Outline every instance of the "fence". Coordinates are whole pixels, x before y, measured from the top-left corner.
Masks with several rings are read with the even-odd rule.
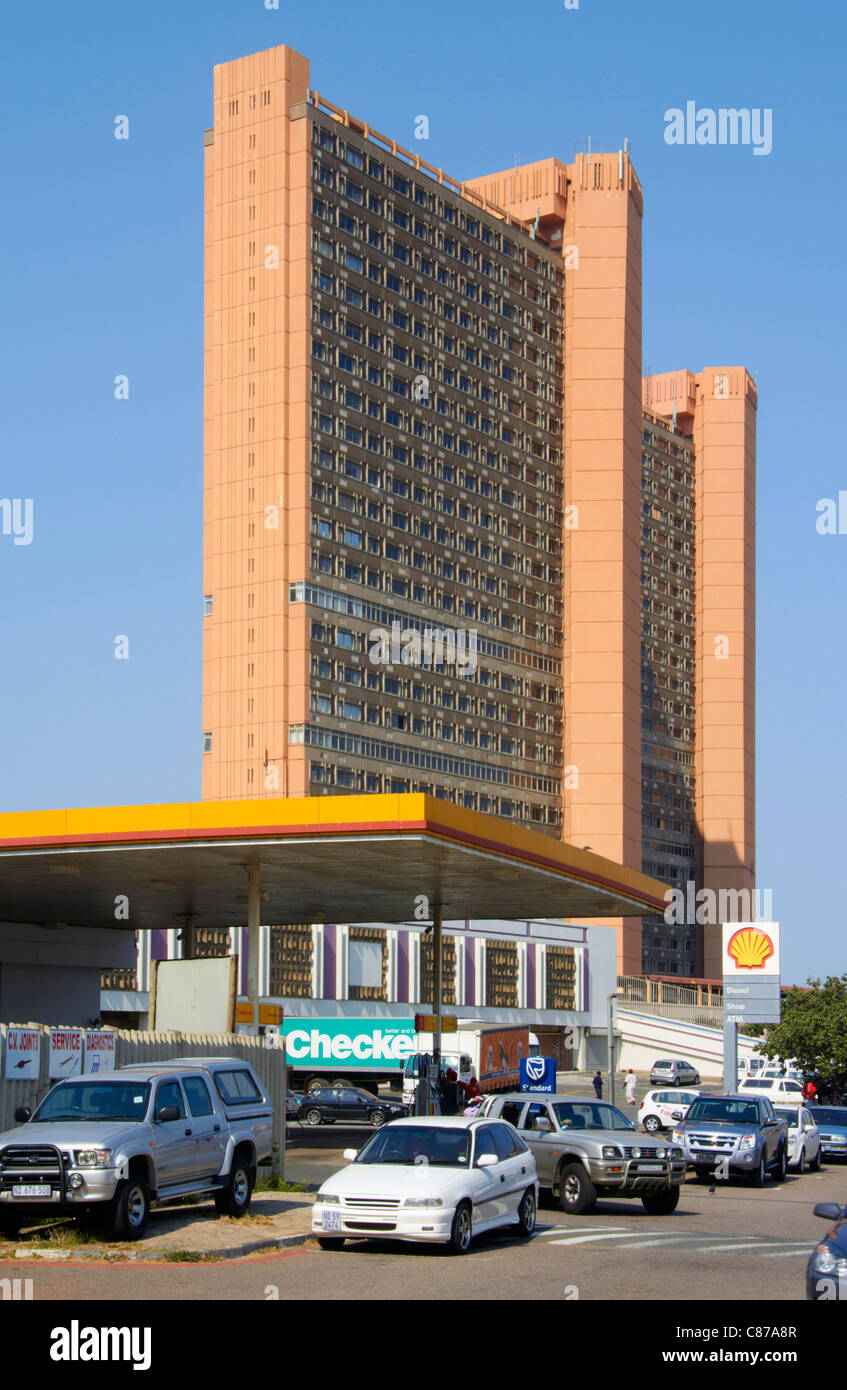
[[[618,999],[621,1004],[655,1016],[717,1028],[723,1028],[722,991],[717,987],[707,985],[685,986],[643,977],[618,976]]]
[[[142,1032],[131,1030],[115,1030],[115,1066],[119,1067],[133,1063],[168,1061],[186,1057],[236,1057],[249,1063],[261,1080],[274,1109],[273,1134],[275,1172],[284,1172],[285,1130],[285,1055],[281,1048],[268,1048],[262,1038],[238,1034],[183,1034],[176,1032]],[[33,1110],[57,1081],[49,1078],[49,1027],[39,1024],[19,1025],[38,1030],[41,1035],[39,1079],[9,1080],[0,1072],[0,1132],[15,1128],[14,1111],[19,1106],[28,1106]],[[0,1040],[5,1072],[6,1031],[12,1025],[0,1024]]]

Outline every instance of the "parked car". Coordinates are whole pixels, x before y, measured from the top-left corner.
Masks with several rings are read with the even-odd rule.
[[[642,1137],[634,1124],[610,1103],[557,1094],[547,1097],[525,1093],[513,1093],[486,1099],[486,1115],[510,1121],[527,1142],[535,1158],[540,1186],[549,1189],[564,1211],[577,1215],[591,1210],[599,1197],[640,1198],[645,1209],[653,1215],[671,1214],[678,1204],[680,1187],[686,1174],[682,1150]]]
[[[371,1237],[445,1243],[454,1254],[466,1254],[476,1233],[502,1226],[513,1226],[519,1236],[530,1237],[535,1229],[538,1192],[536,1165],[529,1148],[511,1125],[495,1120],[457,1117],[410,1117],[390,1123],[370,1138],[361,1151],[345,1150],[350,1165],[332,1176],[318,1191],[313,1209],[312,1229],[322,1249],[335,1251],[349,1238]]]
[[[753,1077],[759,1075],[765,1070],[768,1059],[763,1056],[755,1054],[745,1058],[739,1058],[738,1063],[738,1080],[740,1081],[748,1077]]]
[[[797,1171],[801,1175],[805,1172],[807,1167],[814,1172],[820,1171],[822,1160],[820,1132],[808,1108],[800,1106],[796,1107],[791,1106],[781,1107],[776,1106],[775,1111],[777,1118],[785,1121],[788,1128],[788,1167]]]
[[[288,1121],[295,1120],[299,1117],[300,1108],[303,1101],[302,1095],[298,1095],[289,1088],[286,1088],[286,1118]]]
[[[700,1095],[672,1131],[672,1142],[682,1147],[686,1162],[694,1168],[698,1177],[709,1177],[723,1160],[727,1163],[729,1175],[746,1175],[758,1186],[763,1185],[769,1172],[776,1181],[785,1180],[788,1157],[788,1133],[786,1123],[776,1117],[771,1101],[765,1096],[755,1094],[733,1095]]]
[[[386,1100],[357,1087],[331,1087],[307,1093],[300,1107],[298,1118],[308,1125],[317,1125],[323,1123],[346,1122],[368,1123],[375,1127],[379,1127],[389,1121],[406,1115],[407,1107],[400,1102]]]
[[[847,1158],[847,1107],[837,1106],[810,1106],[809,1110],[820,1131],[822,1156],[827,1159]]]
[[[812,1253],[806,1272],[806,1293],[808,1299],[818,1301],[847,1301],[847,1206],[843,1207],[840,1203],[820,1203],[813,1208],[813,1214],[834,1223]]]
[[[763,1073],[758,1076],[745,1079],[737,1085],[739,1094],[753,1094],[767,1096],[774,1105],[781,1104],[803,1104],[804,1100],[802,1083],[789,1078],[772,1076]]]
[[[685,1085],[698,1086],[700,1081],[699,1075],[695,1068],[685,1061],[678,1059],[671,1060],[661,1060],[654,1062],[650,1074],[650,1086]]]
[[[110,1073],[83,1075],[57,1083],[34,1112],[20,1106],[14,1115],[21,1128],[0,1134],[0,1230],[13,1237],[25,1216],[61,1214],[99,1223],[114,1238],[135,1240],[145,1231],[151,1203],[211,1191],[219,1212],[239,1218],[248,1211],[258,1165],[271,1157],[273,1108],[254,1070],[244,1061],[232,1057],[220,1059],[181,1059],[166,1063],[133,1064]]]
[[[672,1128],[677,1118],[684,1115],[690,1105],[701,1093],[695,1090],[680,1090],[674,1091],[652,1090],[646,1093],[640,1105],[637,1121],[648,1133],[656,1133],[660,1130]]]

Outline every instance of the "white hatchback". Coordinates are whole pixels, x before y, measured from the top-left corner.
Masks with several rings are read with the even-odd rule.
[[[683,1118],[688,1108],[701,1093],[697,1090],[682,1089],[684,1090],[652,1090],[646,1093],[641,1103],[638,1114],[638,1122],[649,1133],[655,1133],[662,1129],[670,1129],[679,1119]]]
[[[809,1110],[805,1107],[783,1106],[775,1109],[776,1118],[787,1121],[788,1127],[788,1167],[795,1170],[802,1175],[807,1167],[812,1171],[819,1171],[822,1163],[821,1140],[819,1128]]]
[[[322,1249],[339,1249],[346,1239],[384,1238],[445,1243],[454,1254],[466,1254],[475,1233],[510,1225],[522,1237],[532,1236],[536,1221],[538,1186],[534,1156],[515,1129],[504,1121],[475,1117],[409,1117],[391,1122],[373,1134],[360,1151],[346,1150],[343,1156],[351,1162],[323,1184],[317,1193],[312,1216],[312,1232]]]

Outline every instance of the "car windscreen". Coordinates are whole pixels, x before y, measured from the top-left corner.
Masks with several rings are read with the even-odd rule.
[[[589,1129],[634,1129],[632,1122],[611,1105],[587,1102],[555,1102],[552,1107],[560,1128],[564,1130]]]
[[[828,1126],[847,1127],[847,1107],[812,1107],[811,1112],[817,1124],[824,1124]]]
[[[778,1119],[786,1121],[791,1127],[797,1127],[799,1123],[799,1110],[796,1108],[775,1108],[774,1113]]]
[[[693,1103],[686,1114],[686,1121],[691,1122],[714,1121],[723,1121],[728,1123],[757,1125],[759,1121],[759,1110],[756,1104],[738,1100],[718,1098],[700,1098]]]
[[[61,1083],[46,1097],[33,1118],[36,1122],[50,1122],[61,1120],[96,1122],[111,1120],[142,1120],[146,1112],[150,1089],[149,1082],[93,1081],[82,1083]]]
[[[470,1133],[466,1127],[387,1125],[372,1136],[357,1156],[356,1163],[406,1165],[425,1164],[433,1166],[469,1167]]]

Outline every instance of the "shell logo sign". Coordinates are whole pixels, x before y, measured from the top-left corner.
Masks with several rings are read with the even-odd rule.
[[[746,926],[732,934],[727,946],[727,954],[734,962],[737,969],[762,969],[775,952],[774,942],[766,932],[757,926]]]

